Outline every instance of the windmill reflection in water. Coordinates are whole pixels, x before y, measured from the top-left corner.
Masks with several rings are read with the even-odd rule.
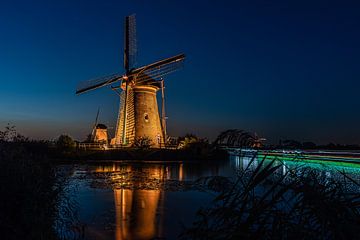
[[[163,233],[162,226],[164,215],[163,211],[164,207],[164,196],[165,192],[163,188],[163,182],[174,177],[182,182],[183,178],[183,164],[180,163],[177,171],[171,170],[167,167],[162,165],[152,165],[137,167],[133,165],[121,165],[113,164],[113,165],[97,167],[95,171],[99,173],[110,173],[108,181],[113,185],[115,210],[115,240],[130,239],[152,239],[156,237],[161,237]]]

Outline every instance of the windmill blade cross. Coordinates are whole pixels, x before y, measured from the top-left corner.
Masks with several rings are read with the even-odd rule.
[[[114,74],[112,75],[100,78],[84,81],[79,83],[76,92],[76,94],[79,94],[92,90],[105,86],[109,85],[117,81],[119,81],[123,79],[123,76],[119,74]]]

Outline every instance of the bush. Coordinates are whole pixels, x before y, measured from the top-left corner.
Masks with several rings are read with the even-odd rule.
[[[61,135],[56,142],[56,147],[57,145],[58,149],[65,151],[69,151],[74,149],[76,144],[75,143],[75,142],[70,136],[66,135]]]
[[[5,128],[5,130],[4,131],[0,131],[0,142],[25,142],[29,139],[23,136],[17,132],[15,126],[10,126],[10,124],[8,124]]]
[[[202,138],[198,138],[198,137],[192,134],[188,134],[183,137],[178,138],[178,144],[177,149],[183,150],[195,156],[200,156],[205,157],[209,155],[211,151],[210,149],[210,145],[207,139]]]
[[[196,147],[208,147],[208,141],[209,140],[200,138],[195,135],[191,134],[188,134],[183,137],[179,137],[178,141],[178,145],[177,148],[180,149],[188,149]]]
[[[133,147],[141,149],[149,149],[151,146],[152,141],[149,137],[145,136],[143,137],[139,137],[136,139],[135,140],[133,144]]]

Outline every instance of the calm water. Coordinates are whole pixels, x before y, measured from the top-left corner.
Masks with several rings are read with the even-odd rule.
[[[203,191],[194,181],[201,177],[212,176],[219,176],[236,177],[236,172],[247,167],[250,162],[250,157],[233,156],[226,160],[215,163],[175,162],[171,163],[153,162],[149,163],[131,162],[117,162],[81,165],[71,166],[71,177],[70,184],[73,190],[71,197],[77,201],[80,221],[85,225],[85,233],[86,239],[151,239],[155,238],[174,239],[181,233],[183,225],[189,226],[195,218],[196,211],[201,207],[209,205],[216,194]],[[342,177],[337,170],[344,170],[355,179],[360,180],[360,167],[326,166],[319,164],[303,164],[286,160],[283,167],[279,169],[279,173],[284,173],[296,167],[303,166],[317,169],[327,177],[332,178]],[[257,163],[255,160],[252,167],[256,167]]]

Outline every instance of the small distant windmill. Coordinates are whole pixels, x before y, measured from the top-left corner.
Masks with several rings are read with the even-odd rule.
[[[98,108],[98,109],[94,125],[92,131],[91,135],[90,142],[99,143],[107,143],[108,141],[108,139],[107,126],[98,122],[99,112],[100,114],[100,108]]]
[[[125,31],[124,62],[125,74],[116,74],[98,79],[83,82],[79,84],[75,94],[79,94],[102,87],[118,82],[119,86],[111,87],[115,92],[119,94],[121,102],[116,126],[115,137],[112,141],[112,144],[119,145],[131,145],[137,139],[143,137],[148,137],[152,142],[153,146],[158,147],[165,142],[167,137],[166,126],[164,83],[163,76],[176,71],[182,64],[185,58],[185,54],[181,54],[137,68],[135,66],[137,52],[136,41],[136,24],[135,15],[125,17]],[[159,114],[156,96],[156,92],[161,89],[162,91],[162,112],[161,123]],[[122,88],[122,93],[117,91]]]

